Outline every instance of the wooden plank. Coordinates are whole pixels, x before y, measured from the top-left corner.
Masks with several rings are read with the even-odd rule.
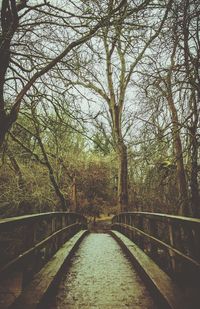
[[[82,224],[79,223],[74,223],[55,232],[40,242],[34,245],[35,246],[22,253],[18,256],[5,265],[0,269],[0,273],[1,277],[6,275],[8,271],[10,271],[14,268],[18,267],[21,264],[28,258],[37,250],[40,249],[50,242],[59,235],[65,232],[66,231],[71,229],[77,226]]]
[[[127,252],[134,264],[138,269],[141,274],[145,280],[157,297],[158,296],[160,302],[163,308],[180,309],[191,309],[191,306],[187,305],[186,301],[184,299],[182,292],[169,276],[149,257],[136,245],[130,240],[127,237],[116,231],[110,231],[111,235],[116,239],[123,248]]]
[[[200,225],[200,220],[199,218],[187,217],[172,215],[159,213],[141,212],[129,212],[123,213],[123,212],[117,215],[118,216],[123,215],[123,214],[136,215],[141,215],[144,217],[148,218],[148,217],[155,220],[161,220],[165,221],[166,219],[170,219],[170,220],[179,222],[182,224],[187,223],[192,224],[196,225],[194,224]],[[114,216],[113,218],[114,219],[116,216]]]
[[[181,258],[186,262],[189,263],[194,266],[199,273],[200,273],[200,263],[192,258],[184,254],[175,248],[160,240],[159,239],[152,236],[133,226],[125,225],[127,224],[118,223],[114,223],[113,226],[118,225],[116,226],[121,226],[129,230],[133,230],[154,242],[158,244],[165,249],[172,252],[177,255]]]
[[[66,216],[76,215],[77,218],[83,218],[83,216],[79,214],[71,212],[48,212],[46,213],[42,213],[29,215],[25,215],[21,216],[13,217],[2,219],[0,219],[0,229],[3,228],[5,228],[19,224],[33,222],[31,221],[36,221],[39,219],[47,219],[53,216],[58,217],[56,216],[68,215]]]
[[[27,308],[30,309],[34,309],[38,307],[41,302],[48,293],[50,289],[54,283],[57,279],[62,270],[64,265],[68,260],[71,256],[73,252],[86,234],[88,234],[86,230],[79,232],[64,244],[61,248],[45,266],[35,275],[30,283],[24,290],[17,300],[10,308],[17,309],[23,309]]]

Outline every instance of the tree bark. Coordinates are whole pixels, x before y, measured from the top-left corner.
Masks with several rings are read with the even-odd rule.
[[[119,146],[118,144],[118,204],[122,212],[128,210],[128,171],[127,167],[128,163],[127,156],[127,148],[122,142]]]
[[[113,128],[114,143],[116,152],[118,157],[118,183],[117,198],[119,210],[123,212],[128,210],[128,180],[127,182],[128,176],[128,167],[127,148],[124,142],[122,134],[121,121],[121,106],[116,105],[118,104],[112,104],[111,107],[110,111],[112,120]]]
[[[72,200],[73,206],[72,211],[76,212],[77,210],[78,212],[77,194],[77,189],[76,180],[76,176],[73,177],[72,190]]]
[[[166,91],[164,91],[170,113],[171,113],[172,127],[173,146],[176,162],[176,174],[178,190],[178,201],[179,199],[178,211],[179,215],[189,216],[189,209],[188,188],[186,178],[184,163],[183,158],[183,152],[181,139],[180,134],[180,129],[178,115],[174,100],[173,93],[173,86],[172,84],[173,72],[175,65],[175,57],[176,51],[178,44],[178,39],[175,35],[175,40],[171,56],[171,64],[166,77],[165,81]]]
[[[0,108],[0,148],[2,144],[3,146],[3,141],[4,143],[6,133],[9,131],[12,125],[16,120],[17,119],[17,115],[14,113],[7,115],[4,110]]]
[[[197,99],[194,94],[193,100],[193,104],[192,108],[193,112],[192,123],[191,127],[189,128],[190,136],[191,157],[191,172],[190,177],[191,197],[191,203],[192,215],[195,217],[200,217],[200,200],[198,184],[198,149],[199,147],[197,138],[198,122],[198,115],[197,102],[200,102],[200,95],[197,95]]]
[[[39,137],[38,142],[39,144],[45,160],[46,165],[49,171],[49,177],[54,189],[57,196],[60,202],[62,210],[65,211],[67,210],[69,206],[67,205],[67,201],[64,197],[59,187],[55,177],[54,174],[53,169],[50,163],[47,155],[45,151],[44,147],[40,138]]]
[[[25,182],[22,171],[21,170],[19,165],[12,152],[8,150],[7,149],[7,154],[13,167],[17,177],[18,181],[18,186],[21,190],[25,188]]]
[[[191,160],[191,174],[190,178],[191,196],[191,203],[192,215],[195,217],[199,217],[200,219],[200,201],[198,183],[198,143],[197,139],[196,134],[195,134],[191,136]]]
[[[199,149],[197,134],[199,118],[198,104],[200,103],[200,86],[199,56],[200,58],[199,50],[200,46],[199,33],[197,30],[195,34],[193,34],[193,26],[195,23],[199,24],[199,16],[200,15],[196,14],[198,7],[197,3],[186,0],[183,5],[182,30],[183,38],[184,54],[186,74],[192,92],[191,109],[192,113],[191,122],[191,126],[189,127],[190,139],[190,180],[191,196],[190,200],[192,215],[196,217],[200,217],[200,200],[198,184],[198,147]],[[193,36],[193,42],[196,42],[196,53],[191,39]]]
[[[68,203],[60,189],[58,184],[54,175],[54,172],[52,166],[50,162],[41,138],[40,135],[39,126],[36,115],[35,116],[35,112],[32,108],[32,114],[34,122],[36,133],[36,137],[42,153],[44,158],[45,164],[48,169],[49,173],[49,177],[56,194],[60,202],[62,210],[65,211],[69,208],[69,207]]]
[[[5,78],[10,61],[10,47],[12,38],[14,34],[18,27],[19,21],[18,12],[26,7],[26,0],[22,0],[17,3],[15,1],[3,0],[1,8],[1,24],[0,47],[0,104],[0,146],[2,145],[5,139],[5,136],[17,118],[17,114],[14,110],[9,113],[11,114],[6,114],[5,110],[4,91]]]
[[[169,87],[167,100],[170,112],[171,112],[172,123],[173,139],[173,146],[175,155],[176,163],[176,171],[178,190],[179,203],[179,207],[178,211],[180,215],[189,215],[189,208],[188,191],[186,178],[184,164],[183,160],[183,156],[182,145],[180,135],[180,127],[179,129],[177,110],[176,110],[171,91],[171,87]]]
[[[12,126],[17,119],[23,98],[36,81],[42,76],[44,75],[54,67],[75,48],[85,43],[91,39],[99,29],[105,25],[109,24],[111,22],[111,18],[117,14],[123,6],[126,6],[126,0],[122,0],[118,5],[110,10],[108,14],[103,17],[86,33],[85,33],[79,38],[69,43],[67,47],[56,57],[47,64],[39,71],[34,74],[24,86],[19,93],[16,98],[11,108],[8,116],[5,115],[5,103],[3,99],[4,85],[5,81],[5,77],[10,60],[10,48],[11,40],[19,24],[18,10],[19,11],[26,7],[27,1],[23,0],[18,2],[17,4],[15,0],[11,1],[3,0],[2,4],[1,13],[1,20],[2,34],[0,37],[0,56],[1,60],[0,67],[0,121],[3,120],[0,126],[0,146],[2,145],[6,134]]]

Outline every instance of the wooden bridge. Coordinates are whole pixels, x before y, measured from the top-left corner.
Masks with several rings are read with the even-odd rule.
[[[110,223],[110,230],[107,225],[103,234],[101,225],[101,233],[90,233],[87,228],[87,219],[81,215],[76,213],[55,212],[11,218],[0,220],[0,309],[13,308],[19,309],[34,308],[50,309],[63,308],[127,308],[140,309],[186,308],[191,309],[200,308],[200,219],[152,213],[138,212],[122,213],[113,217]],[[98,224],[94,231],[98,231]]]

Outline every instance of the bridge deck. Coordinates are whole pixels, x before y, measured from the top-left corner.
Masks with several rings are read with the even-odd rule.
[[[9,252],[7,263],[2,264],[0,271],[0,307],[4,309],[8,308],[21,309],[28,308],[32,309],[85,308],[165,308],[176,309],[190,308],[195,309],[200,307],[198,288],[200,266],[199,262],[199,236],[200,220],[158,214],[140,213],[123,213],[116,216],[112,219],[112,224],[108,221],[101,221],[89,225],[89,231],[96,232],[91,234],[82,241],[88,230],[83,230],[86,226],[86,218],[76,213],[45,213],[0,221],[1,241],[8,235],[3,254],[4,259]],[[70,263],[73,254],[80,243],[82,244]],[[164,272],[165,268],[172,276],[171,278]],[[158,266],[162,261],[163,270]],[[20,239],[21,243],[14,244]],[[68,267],[68,274],[64,271]],[[101,232],[105,231],[110,235]],[[61,278],[62,280],[57,290]]]
[[[157,308],[149,292],[130,262],[124,254],[120,247],[110,235],[101,233],[99,234],[92,233],[85,238],[81,244],[79,249],[74,256],[72,264],[69,270],[62,280],[59,286],[57,295],[53,301],[48,305],[48,309],[69,308],[135,308],[155,309]]]

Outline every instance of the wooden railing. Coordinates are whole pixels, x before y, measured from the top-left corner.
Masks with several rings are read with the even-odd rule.
[[[199,278],[200,272],[200,219],[190,218],[156,213],[140,212],[129,212],[125,213],[121,213],[112,218],[112,228],[124,234],[128,237],[150,256],[158,264],[168,273],[178,279],[187,279],[185,280]]]
[[[56,212],[52,212],[50,213],[46,213],[23,216],[0,220],[0,279],[2,279],[16,271],[23,273],[23,283],[25,284],[31,278],[33,274],[41,268],[53,255],[66,241],[76,233],[83,228],[86,228],[87,222],[86,218],[81,215],[76,213]]]

